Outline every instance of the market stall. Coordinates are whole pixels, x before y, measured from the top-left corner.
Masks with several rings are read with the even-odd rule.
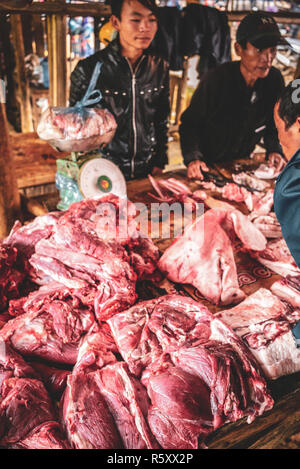
[[[0,2],[0,11],[13,16],[12,35],[16,48],[18,35],[22,38],[21,13],[46,14],[49,55],[49,105],[41,118],[31,115],[32,96],[25,69],[23,41],[17,53],[16,65],[22,134],[9,130],[4,103],[1,103],[0,123],[4,136],[0,143],[0,449],[88,449],[173,451],[207,449],[298,449],[300,444],[300,359],[298,327],[300,323],[300,272],[285,243],[272,205],[275,181],[282,168],[265,162],[265,152],[253,152],[250,159],[236,159],[229,163],[211,163],[201,179],[188,179],[186,168],[169,169],[160,174],[126,181],[120,169],[100,152],[113,140],[117,127],[116,118],[107,108],[96,107],[103,95],[95,88],[102,64],[96,66],[82,98],[67,108],[66,18],[84,14],[86,5],[52,1],[33,2]],[[176,74],[177,97],[172,104],[175,111],[174,125],[179,123],[186,90],[186,69],[188,62],[185,57],[182,76]],[[89,4],[89,15],[105,17],[110,14],[107,6]],[[245,13],[239,11],[228,14],[232,20],[239,20]],[[290,19],[287,12],[276,15],[286,25]],[[169,147],[170,161],[172,149],[180,145],[175,137]],[[226,18],[218,10],[213,13],[215,19]],[[31,127],[35,119],[39,123],[36,134]],[[45,89],[33,96],[45,98]],[[298,25],[300,14],[296,12],[293,19]],[[205,67],[211,59],[209,53],[204,61]],[[170,91],[176,96],[174,81]]]

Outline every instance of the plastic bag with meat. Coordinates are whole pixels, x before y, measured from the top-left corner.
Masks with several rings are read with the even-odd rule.
[[[117,125],[114,116],[106,109],[87,107],[98,103],[102,97],[100,91],[94,89],[101,69],[101,63],[97,63],[87,91],[82,100],[77,103],[74,107],[50,107],[43,113],[37,128],[37,132],[40,138],[47,141],[53,147],[57,150],[66,152],[71,151],[88,151],[100,148],[110,142],[114,135]]]

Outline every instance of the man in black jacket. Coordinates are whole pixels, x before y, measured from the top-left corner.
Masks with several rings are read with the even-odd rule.
[[[101,91],[103,98],[99,105],[108,109],[115,116],[118,126],[113,140],[102,150],[103,156],[109,159],[118,165],[127,180],[146,176],[150,173],[159,175],[167,162],[167,128],[169,113],[169,79],[168,64],[160,58],[147,53],[147,49],[150,45],[157,31],[157,11],[154,0],[111,0],[112,12],[111,21],[119,36],[109,44],[106,48],[79,62],[71,75],[71,84],[69,105],[73,106],[83,97],[87,89],[95,66],[98,61],[102,63],[101,72],[95,88]]]
[[[271,66],[275,57],[277,44],[284,42],[277,25],[273,18],[266,14],[257,12],[249,14],[243,19],[238,28],[235,49],[241,60],[223,64],[206,74],[200,83],[193,96],[190,104],[181,117],[180,135],[182,152],[187,169],[188,177],[203,179],[202,171],[208,171],[207,164],[220,163],[239,158],[248,158],[253,151],[257,143],[263,138],[269,160],[280,163],[281,157],[281,151],[273,118],[273,108],[284,86],[284,82],[280,71]]]

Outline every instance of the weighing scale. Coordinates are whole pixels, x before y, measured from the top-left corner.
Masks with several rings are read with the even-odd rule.
[[[106,195],[112,193],[120,197],[126,197],[127,194],[125,178],[119,168],[109,160],[105,159],[99,151],[95,153],[82,153],[72,152],[70,156],[63,159],[57,159],[56,185],[60,194],[60,200],[57,206],[58,210],[66,210],[72,203],[80,201],[86,198],[98,198]]]

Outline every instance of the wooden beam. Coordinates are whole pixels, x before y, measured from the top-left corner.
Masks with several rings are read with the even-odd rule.
[[[277,23],[288,24],[300,24],[300,12],[291,12],[281,11],[279,12],[272,12],[272,17],[275,19]],[[250,11],[228,11],[227,14],[228,20],[234,22],[238,22],[242,20],[246,15],[250,13]]]
[[[3,2],[2,4],[0,0],[0,12],[12,14],[24,13],[25,12],[33,14],[55,14],[73,16],[102,16],[106,17],[111,15],[111,10],[110,6],[101,4],[86,3],[80,4],[67,4],[58,1],[41,3],[43,2],[35,2],[30,6],[10,6],[8,2]]]
[[[66,40],[67,42],[67,25],[65,16],[57,15],[49,15],[47,18],[48,42],[49,83],[49,90],[50,106],[66,106],[67,102],[67,89],[66,85],[67,79]]]
[[[2,3],[0,2],[0,12],[9,13],[11,14],[27,12],[41,14],[58,14],[72,16],[110,16],[111,12],[110,6],[101,4],[84,3],[80,4],[65,4],[56,0],[52,4],[39,2],[35,2],[30,6],[11,6],[8,1]],[[280,11],[271,13],[278,23],[293,24],[300,24],[300,12]],[[239,21],[251,11],[245,10],[243,11],[228,11],[227,14],[229,21]]]
[[[16,219],[20,219],[20,196],[18,190],[13,158],[11,149],[6,114],[4,103],[0,103],[0,126],[1,130],[0,149],[0,239],[6,237],[9,233]]]
[[[11,22],[11,30],[14,48],[14,52],[16,63],[17,78],[19,101],[20,99],[20,103],[21,126],[22,132],[32,132],[33,128],[32,111],[30,99],[30,90],[28,80],[26,76],[25,69],[25,61],[24,59],[25,55],[23,38],[22,25],[21,15],[13,15],[10,20]]]

